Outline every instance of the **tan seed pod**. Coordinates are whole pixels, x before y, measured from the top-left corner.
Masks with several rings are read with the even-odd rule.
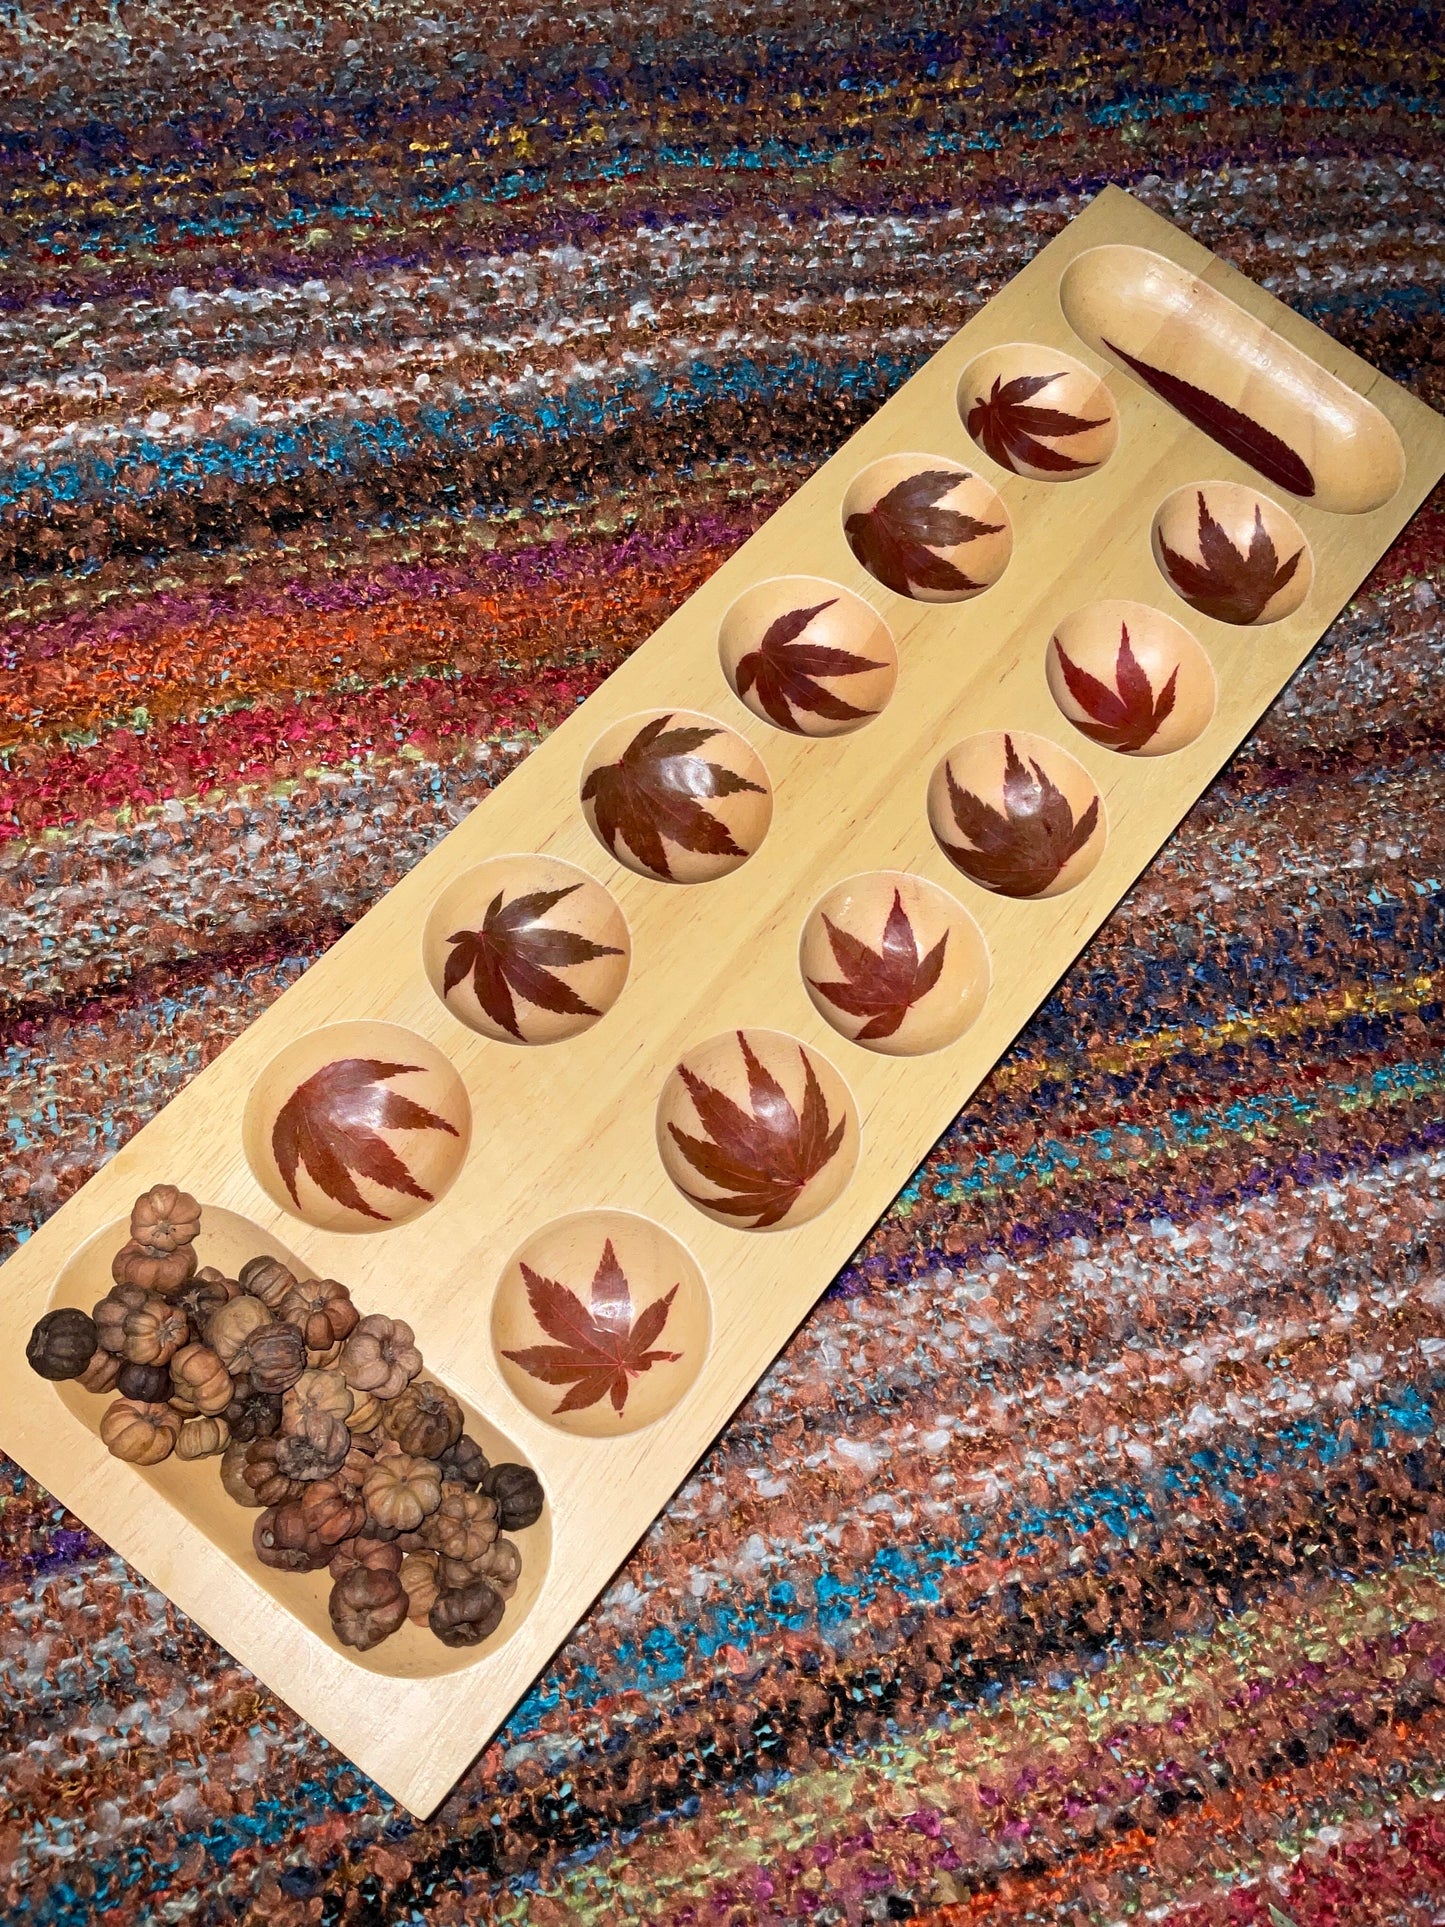
[[[155,1250],[132,1239],[119,1249],[112,1261],[111,1272],[116,1284],[131,1285],[166,1294],[176,1291],[192,1276],[196,1267],[196,1253],[193,1245],[184,1244],[172,1251]]]
[[[121,1334],[121,1356],[128,1362],[144,1365],[165,1365],[188,1340],[189,1330],[185,1314],[156,1294],[148,1293],[145,1304],[126,1311]]]
[[[177,1351],[170,1361],[170,1377],[175,1396],[192,1404],[199,1413],[209,1415],[223,1412],[232,1400],[234,1380],[215,1351],[201,1344],[190,1344]]]
[[[131,1238],[138,1243],[164,1253],[171,1253],[193,1242],[200,1230],[201,1216],[200,1206],[192,1196],[172,1184],[157,1184],[137,1199],[132,1209],[130,1221]]]
[[[241,1294],[221,1305],[211,1316],[205,1328],[205,1340],[235,1377],[249,1374],[250,1342],[254,1335],[272,1322],[270,1312],[258,1299]]]
[[[119,1357],[103,1348],[97,1348],[85,1370],[75,1382],[88,1392],[99,1395],[106,1395],[115,1388],[121,1365]]]
[[[301,1330],[309,1348],[324,1349],[347,1338],[359,1323],[360,1315],[344,1285],[332,1279],[313,1278],[296,1282],[283,1298],[277,1308],[279,1316],[296,1324]]]
[[[427,1520],[424,1530],[427,1545],[450,1559],[470,1563],[477,1561],[491,1548],[498,1535],[496,1503],[487,1496],[453,1484],[445,1484],[442,1489],[440,1503]]]
[[[178,1457],[189,1460],[212,1456],[223,1452],[229,1442],[229,1432],[223,1417],[204,1414],[187,1420],[181,1425],[175,1448]]]
[[[222,1487],[236,1503],[246,1507],[260,1507],[264,1503],[245,1478],[247,1442],[232,1440],[225,1448],[221,1457],[219,1472]]]
[[[519,1549],[512,1541],[499,1536],[480,1560],[474,1562],[474,1573],[488,1581],[505,1601],[515,1594],[522,1568],[522,1559]]]
[[[353,1436],[373,1434],[380,1429],[385,1410],[383,1403],[372,1393],[355,1390],[352,1410],[347,1422]]]
[[[378,1453],[364,1479],[363,1492],[369,1519],[384,1530],[414,1531],[441,1502],[441,1480],[434,1463],[402,1452],[399,1447],[387,1446]]]
[[[304,1488],[303,1483],[290,1477],[280,1469],[277,1462],[281,1441],[279,1435],[255,1438],[245,1447],[246,1459],[244,1478],[259,1503],[265,1506],[274,1506],[299,1497]]]
[[[348,1423],[354,1406],[354,1396],[341,1373],[309,1367],[284,1395],[282,1405],[282,1429],[289,1431],[296,1430],[304,1417],[312,1412],[322,1412]]]
[[[425,1623],[439,1590],[436,1554],[424,1551],[408,1553],[400,1562],[400,1578],[408,1596],[409,1605],[408,1616],[414,1623]]]
[[[174,1449],[182,1421],[167,1405],[120,1399],[107,1408],[100,1422],[100,1437],[113,1456],[135,1465],[146,1466],[157,1464],[170,1455]]]
[[[383,1401],[396,1397],[422,1368],[422,1357],[415,1344],[411,1327],[401,1320],[392,1320],[379,1313],[362,1318],[348,1339],[341,1355],[340,1367],[353,1389],[372,1392]]]
[[[238,1279],[242,1291],[256,1298],[274,1313],[278,1310],[281,1302],[296,1285],[296,1278],[280,1261],[267,1257],[259,1257],[249,1261],[241,1269]]]

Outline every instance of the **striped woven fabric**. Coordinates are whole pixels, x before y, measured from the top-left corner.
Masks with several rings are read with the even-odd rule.
[[[1008,1919],[1279,1927],[1439,1920],[1445,1901],[1445,945],[1445,499],[1436,497],[926,1163],[577,1633],[431,1823],[415,1824],[12,1466],[0,1478],[0,1916],[8,1923],[646,1923],[679,1927]],[[21,1239],[426,850],[1109,178],[1118,180],[1437,406],[1445,405],[1439,17],[1404,5],[1152,6],[606,4],[574,17],[515,4],[18,0],[0,13],[0,916],[5,1238]]]

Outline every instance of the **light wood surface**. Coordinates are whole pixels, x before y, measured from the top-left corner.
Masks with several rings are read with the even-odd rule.
[[[1001,292],[490,797],[9,1260],[0,1294],[0,1445],[385,1788],[419,1815],[431,1810],[503,1720],[925,1152],[1260,715],[1445,468],[1445,422],[1148,211],[1111,188]],[[361,1307],[408,1319],[431,1371],[466,1402],[489,1450],[509,1449],[539,1470],[550,1509],[522,1546],[530,1564],[497,1638],[478,1653],[443,1652],[429,1675],[409,1645],[358,1656],[335,1645],[307,1581],[263,1571],[248,1554],[251,1514],[224,1521],[214,1463],[168,1463],[146,1475],[108,1457],[94,1429],[105,1401],[31,1376],[22,1355],[31,1323],[50,1304],[99,1297],[116,1228],[137,1192],[160,1179],[182,1184],[208,1208],[202,1239],[292,1255],[299,1268],[343,1279]],[[1285,492],[1175,412],[1066,321],[1060,290],[1070,264],[1102,244],[1148,251],[1244,311],[1249,367],[1229,401],[1250,398],[1280,436],[1297,424],[1302,371],[1323,370],[1308,451],[1328,481],[1312,500]],[[508,1295],[495,1323],[509,1349],[530,1343],[519,1258],[572,1247],[542,1234],[559,1218],[629,1212],[664,1235],[629,1301],[635,1315],[668,1286],[667,1238],[690,1256],[673,1349],[705,1351],[630,1380],[658,1416],[635,1428],[603,1398],[581,1431],[557,1422],[551,1394],[518,1396],[494,1347],[494,1299],[506,1274]],[[809,913],[848,880],[890,872],[921,879],[958,903],[983,936],[992,982],[975,1022],[937,1049],[871,1050],[814,1003],[798,960]],[[601,1017],[575,1034],[532,1045],[486,1033],[476,1002],[438,996],[453,908],[487,900],[479,866],[532,853],[571,867],[610,892],[631,937],[627,972],[594,972]],[[743,1103],[749,1096],[736,1031],[760,1036],[796,1111],[807,1102],[798,1047],[824,1068],[829,1126],[846,1119],[851,1175],[832,1200],[762,1231],[699,1209],[674,1181],[659,1149],[659,1098],[693,1131],[676,1066],[698,1060]],[[277,1102],[327,1051],[315,1034],[340,1025],[452,1108],[454,1072],[467,1114],[429,1138],[434,1201],[400,1223],[335,1212],[300,1173],[295,1206],[269,1154]],[[719,652],[719,629],[739,596],[780,577],[821,578],[876,610],[898,650],[898,677],[870,686],[881,711],[848,733],[803,737],[775,727],[735,694]],[[1099,827],[1073,889],[1029,900],[982,888],[948,860],[929,826],[929,781],[946,752],[1003,735],[1044,738],[1060,767],[1078,765],[1075,813],[1097,792]],[[763,768],[769,809],[752,789],[725,799],[749,856],[705,882],[662,882],[605,849],[578,797],[584,770],[617,754],[648,717],[687,712],[718,728],[732,768]],[[1172,755],[1122,755],[1075,730],[1049,692],[1050,639],[1074,612],[1111,598],[1157,608],[1197,639],[1214,670],[1214,711]],[[862,471],[900,453],[967,468],[998,494],[1012,532],[1003,575],[971,599],[930,602],[894,594],[856,561],[843,531],[844,498],[877,499]],[[1284,619],[1244,626],[1198,614],[1165,581],[1150,545],[1157,510],[1177,490],[1236,483],[1286,510],[1309,545],[1309,592]],[[1104,465],[1065,484],[1012,474],[976,446],[958,413],[959,384],[976,358],[1016,343],[1058,350],[1106,383],[1118,413],[1118,444]],[[1128,352],[1189,357],[1178,303],[1135,319]],[[1097,259],[1073,285],[1079,317],[1092,327],[1124,299],[1098,283]],[[1203,371],[1230,377],[1216,301]],[[835,903],[865,937],[880,913],[847,891]],[[584,1292],[591,1245],[580,1234],[571,1288]],[[1289,401],[1264,400],[1273,354]],[[367,1194],[374,1210],[419,1202]],[[1397,437],[1404,478],[1389,490]]]

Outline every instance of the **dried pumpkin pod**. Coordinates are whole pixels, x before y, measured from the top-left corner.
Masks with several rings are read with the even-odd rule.
[[[321,1479],[308,1485],[299,1502],[308,1527],[323,1544],[332,1547],[359,1534],[365,1522],[365,1507],[357,1494],[349,1491],[333,1480]]]
[[[304,1487],[303,1483],[288,1476],[278,1467],[277,1456],[281,1442],[280,1437],[262,1437],[251,1441],[245,1448],[246,1457],[245,1480],[261,1505],[273,1506],[299,1497]]]
[[[489,1497],[454,1484],[445,1484],[443,1488],[439,1505],[427,1520],[424,1528],[426,1544],[449,1559],[472,1563],[487,1552],[497,1537],[497,1506]]]
[[[163,1310],[167,1301],[139,1285],[115,1285],[93,1308],[91,1315],[96,1328],[99,1345],[119,1358],[125,1355],[125,1322],[130,1313],[151,1305]]]
[[[462,1411],[456,1399],[443,1386],[417,1378],[387,1405],[382,1422],[385,1433],[414,1455],[435,1460],[460,1438],[463,1424]]]
[[[202,1267],[178,1290],[171,1294],[171,1301],[185,1313],[194,1332],[203,1336],[208,1320],[221,1306],[237,1295],[238,1287],[213,1267]]]
[[[340,1356],[344,1346],[344,1340],[339,1340],[321,1349],[307,1346],[307,1364],[310,1369],[332,1370],[338,1367]]]
[[[344,1458],[331,1476],[340,1485],[359,1496],[363,1489],[365,1477],[372,1463],[372,1455],[360,1447],[353,1439]]]
[[[505,1603],[488,1581],[477,1579],[464,1586],[440,1592],[429,1610],[428,1623],[433,1633],[450,1648],[479,1644],[501,1624]]]
[[[362,1489],[369,1520],[382,1529],[394,1532],[414,1531],[441,1503],[441,1480],[435,1464],[404,1452],[390,1441],[377,1454],[365,1476]]]
[[[480,1445],[468,1434],[464,1433],[438,1457],[438,1463],[445,1480],[474,1490],[479,1488],[491,1469],[490,1463]]]
[[[223,1417],[203,1413],[182,1423],[176,1442],[176,1455],[183,1459],[192,1460],[216,1455],[224,1451],[229,1442],[229,1432]]]
[[[247,1442],[232,1439],[222,1453],[219,1470],[220,1479],[224,1490],[238,1504],[248,1507],[259,1507],[264,1503],[245,1479]]]
[[[241,1290],[265,1304],[274,1313],[286,1295],[296,1285],[296,1279],[286,1266],[274,1258],[262,1256],[249,1261],[241,1268],[238,1278]]]
[[[365,1566],[397,1572],[402,1564],[402,1551],[393,1543],[362,1534],[343,1540],[336,1548],[329,1562],[328,1569],[333,1579],[339,1580],[356,1567]]]
[[[293,1430],[280,1434],[275,1441],[275,1461],[278,1472],[291,1479],[304,1483],[330,1477],[348,1456],[350,1438],[345,1423],[330,1413],[318,1411],[305,1414]]]
[[[122,1323],[120,1353],[130,1363],[164,1366],[189,1339],[189,1328],[184,1313],[156,1293],[147,1293],[144,1304],[127,1309]]]
[[[158,1252],[171,1253],[193,1242],[200,1230],[201,1209],[194,1197],[171,1184],[157,1184],[137,1198],[132,1208],[130,1223],[131,1239]]]
[[[279,1316],[294,1323],[301,1329],[308,1348],[323,1350],[348,1337],[360,1321],[360,1315],[345,1286],[333,1279],[313,1278],[295,1282],[277,1306]]]
[[[85,1391],[98,1395],[104,1395],[116,1389],[121,1363],[118,1357],[102,1348],[98,1348],[84,1371],[76,1381]]]
[[[254,1336],[272,1322],[271,1314],[259,1300],[242,1294],[221,1305],[210,1317],[205,1328],[205,1341],[218,1355],[234,1377],[250,1375],[250,1343]]]
[[[354,1437],[378,1434],[385,1411],[383,1403],[373,1393],[353,1390],[353,1409],[347,1420]]]
[[[282,1412],[282,1399],[275,1395],[258,1391],[247,1377],[233,1378],[233,1397],[223,1412],[233,1438],[245,1442],[274,1435],[280,1427]]]
[[[102,1414],[99,1430],[102,1441],[113,1456],[135,1465],[148,1466],[159,1463],[173,1452],[182,1420],[164,1404],[120,1398]]]
[[[290,1500],[267,1508],[253,1526],[253,1547],[260,1562],[271,1568],[294,1572],[314,1571],[327,1563],[330,1552],[309,1528],[299,1500]]]
[[[184,1244],[172,1251],[155,1250],[132,1239],[126,1242],[115,1254],[111,1267],[112,1278],[119,1285],[136,1286],[163,1294],[174,1292],[184,1285],[196,1270],[196,1253],[193,1244]]]
[[[390,1319],[381,1314],[371,1314],[361,1319],[344,1346],[339,1363],[348,1382],[355,1390],[372,1392],[383,1401],[395,1398],[423,1367],[421,1355],[415,1344],[411,1327],[403,1321]]]
[[[225,1411],[234,1396],[234,1381],[218,1354],[208,1346],[194,1343],[182,1347],[171,1360],[169,1368],[171,1383],[176,1394],[194,1405],[198,1412],[205,1415],[214,1415]]]
[[[499,1525],[503,1531],[513,1532],[525,1529],[536,1522],[544,1508],[545,1494],[537,1474],[529,1467],[510,1462],[494,1465],[482,1481],[482,1490],[497,1502]]]
[[[33,1327],[26,1349],[27,1363],[39,1375],[54,1382],[81,1377],[100,1346],[94,1319],[77,1307],[59,1307],[44,1313]]]
[[[308,1367],[285,1393],[282,1402],[282,1427],[289,1431],[297,1428],[304,1416],[312,1412],[324,1412],[345,1422],[349,1421],[354,1405],[354,1396],[341,1373]]]
[[[300,1333],[294,1325],[283,1321],[276,1321],[253,1332],[247,1344],[250,1377],[257,1390],[282,1395],[296,1384],[306,1368],[305,1347]]]
[[[428,1615],[440,1589],[437,1571],[437,1556],[429,1551],[414,1551],[400,1560],[399,1576],[408,1596],[408,1618],[416,1623],[426,1623]]]
[[[487,1580],[505,1601],[511,1598],[515,1593],[522,1569],[522,1556],[514,1542],[504,1537],[498,1537],[482,1558],[471,1563],[476,1576]]]
[[[369,1650],[397,1631],[407,1618],[408,1597],[397,1574],[380,1568],[358,1566],[333,1586],[328,1605],[333,1628],[340,1642],[357,1650]]]
[[[116,1389],[122,1397],[141,1402],[170,1403],[171,1381],[169,1367],[165,1364],[145,1364],[128,1361],[120,1361],[116,1379]]]

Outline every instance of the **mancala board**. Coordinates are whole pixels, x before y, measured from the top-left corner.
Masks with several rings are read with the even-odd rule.
[[[508,779],[9,1260],[0,1297],[0,1445],[398,1800],[425,1815],[487,1741],[939,1134],[1272,699],[1445,469],[1445,422],[1128,196],[1110,188],[1002,291]],[[347,1284],[361,1308],[404,1318],[487,1452],[534,1467],[548,1506],[520,1540],[525,1572],[498,1630],[476,1648],[448,1649],[416,1627],[361,1655],[332,1636],[325,1575],[264,1570],[211,1461],[137,1468],[108,1457],[96,1431],[105,1400],[29,1374],[23,1346],[40,1312],[101,1297],[134,1194],[159,1180],[182,1184],[205,1205],[199,1256],[229,1273],[258,1251]]]

